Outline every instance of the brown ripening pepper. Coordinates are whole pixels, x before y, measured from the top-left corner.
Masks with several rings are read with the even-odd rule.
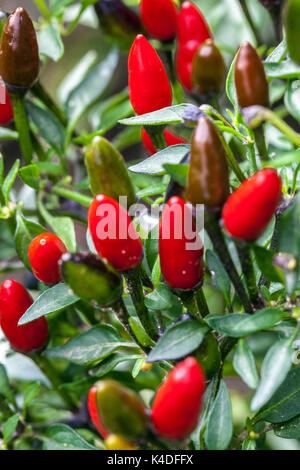
[[[200,45],[193,59],[192,78],[193,89],[197,94],[201,95],[218,94],[222,89],[225,76],[225,63],[221,52],[212,39],[209,39]]]
[[[217,128],[213,122],[207,117],[201,117],[198,122],[193,134],[191,144],[191,156],[188,176],[187,195],[188,200],[193,204],[204,204],[208,207],[222,207],[229,195],[229,172],[224,148]]]
[[[15,92],[14,87],[19,87],[25,90],[33,85],[38,78],[39,70],[39,52],[36,34],[33,24],[27,12],[22,8],[17,8],[9,17],[6,23],[2,34],[0,46],[0,75],[4,81],[9,91]]]
[[[259,105],[265,107],[269,107],[269,87],[265,72],[264,66],[254,47],[248,42],[243,42],[241,45],[236,58],[234,70],[234,76],[236,92],[239,106],[243,108],[255,105]]]

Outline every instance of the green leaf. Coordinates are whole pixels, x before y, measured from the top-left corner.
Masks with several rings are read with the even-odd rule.
[[[52,216],[46,209],[43,204],[39,200],[38,205],[41,214],[45,221],[49,225],[59,238],[64,242],[66,246],[68,251],[72,253],[76,251],[76,236],[75,231],[74,224],[73,220],[69,217],[60,217]]]
[[[289,59],[278,63],[268,62],[265,63],[265,66],[267,77],[272,78],[286,79],[287,78],[299,78],[300,76],[300,66],[299,66]]]
[[[144,360],[144,356],[138,355],[128,355],[115,353],[104,359],[99,366],[96,367],[89,371],[89,372],[92,376],[101,377],[102,377],[115,368],[120,363],[129,361],[136,360],[143,358]]]
[[[24,217],[18,209],[16,217],[17,226],[15,236],[15,242],[16,250],[20,259],[27,268],[31,271],[31,266],[28,257],[28,249],[29,245],[34,238],[39,235],[46,232],[45,228],[39,224]]]
[[[277,324],[282,318],[282,314],[279,308],[268,308],[261,310],[252,315],[241,313],[228,314],[224,316],[210,315],[204,319],[212,329],[217,331],[218,333],[227,335],[231,337],[237,337],[235,338],[246,336],[261,330],[270,328]]]
[[[259,381],[259,377],[257,371],[253,354],[246,341],[243,338],[239,340],[237,348],[234,355],[233,362],[234,369],[235,369],[242,379],[250,388],[255,389],[258,385]]]
[[[230,443],[233,431],[231,401],[225,382],[222,380],[215,400],[209,414],[205,435],[205,442],[208,450],[225,450]]]
[[[299,80],[295,80],[297,81],[291,81],[289,82],[287,90],[285,94],[285,105],[290,114],[299,122],[300,122],[300,91]]]
[[[41,55],[44,55],[50,58],[56,62],[63,56],[64,52],[64,45],[61,38],[59,31],[51,24],[44,24],[41,30],[38,34],[39,51]]]
[[[19,415],[17,414],[15,414],[9,418],[4,424],[2,429],[3,439],[5,443],[8,441],[16,429],[19,421]]]
[[[117,350],[123,347],[131,347],[137,348],[136,344],[131,342],[127,342],[123,339],[115,328],[109,325],[98,325],[80,334],[63,345],[50,349],[46,350],[46,355],[53,358],[65,360],[76,364],[88,366],[93,364],[94,365]]]
[[[224,296],[227,305],[230,305],[231,301],[230,295],[231,287],[231,282],[226,271],[223,266],[217,254],[210,250],[206,250],[206,259],[208,267],[211,272],[214,285]]]
[[[259,268],[264,277],[268,280],[272,282],[284,282],[280,275],[278,271],[273,264],[273,258],[275,253],[263,247],[254,245],[253,248],[255,254],[255,258]]]
[[[2,187],[2,191],[6,204],[8,204],[9,197],[10,191],[18,174],[19,167],[20,163],[20,159],[17,159],[10,170],[5,179]]]
[[[145,304],[149,309],[156,310],[166,310],[171,308],[173,304],[174,298],[175,296],[171,290],[167,285],[163,283],[159,283],[156,289],[145,297]]]
[[[188,175],[189,165],[185,164],[164,164],[163,166],[167,173],[171,176],[173,180],[180,184],[181,186],[186,187],[187,185],[187,181]]]
[[[43,292],[35,301],[23,315],[20,319],[18,324],[23,325],[35,320],[43,316],[49,315],[53,313],[57,313],[76,303],[79,299],[70,289],[68,285],[63,283],[59,283]]]
[[[185,110],[189,105],[187,104],[182,104],[168,107],[149,113],[142,115],[135,116],[131,118],[125,119],[120,120],[119,123],[126,125],[140,126],[151,125],[164,125],[173,123],[173,124],[182,122],[182,116]]]
[[[158,255],[157,257],[153,267],[151,274],[151,279],[153,284],[155,288],[157,288],[160,280],[161,278],[161,274],[160,259]]]
[[[256,450],[256,441],[250,438],[247,438],[242,444],[242,450]]]
[[[36,398],[39,393],[40,389],[40,383],[38,382],[36,382],[31,384],[25,389],[24,396],[23,411],[24,413],[26,409],[29,404]]]
[[[66,103],[66,112],[70,122],[69,126],[72,130],[84,114],[100,97],[105,90],[115,72],[118,61],[119,55],[116,49],[113,49],[104,60],[90,71],[70,94]]]
[[[163,194],[166,191],[167,185],[163,183],[159,183],[152,186],[150,186],[147,188],[142,189],[138,191],[137,190],[136,196],[140,198]]]
[[[4,366],[0,363],[0,396],[1,396],[13,403],[14,399],[13,393],[10,387],[8,378],[6,370]]]
[[[300,416],[297,416],[291,420],[287,422],[281,423],[274,427],[274,433],[279,437],[286,439],[299,439],[300,437]]]
[[[129,321],[130,327],[137,338],[142,345],[147,347],[153,344],[153,342],[146,332],[140,321],[138,317],[132,316],[130,316]]]
[[[129,168],[130,171],[136,173],[143,173],[155,175],[162,175],[166,173],[166,170],[164,169],[164,165],[169,163],[174,164],[179,164],[182,159],[186,154],[191,147],[187,144],[176,144],[168,147],[160,151],[148,158],[137,164],[130,167]]]
[[[1,127],[0,128],[0,141],[5,140],[18,140],[18,132],[15,131],[7,128]]]
[[[283,339],[276,342],[268,351],[264,359],[261,372],[261,378],[260,383],[254,396],[251,403],[251,410],[255,411],[262,407],[272,396],[285,379],[291,366],[293,353],[294,351],[291,344],[291,338]]]
[[[167,329],[148,356],[147,362],[155,362],[163,360],[172,360],[184,357],[199,347],[203,340],[208,329],[205,325],[195,320],[188,320],[176,324]]]
[[[269,62],[274,63],[280,62],[285,56],[287,51],[287,46],[286,41],[284,38],[279,44],[268,56],[265,62]]]
[[[234,68],[236,59],[236,55],[232,62],[229,70],[226,82],[226,92],[229,99],[235,109],[238,109],[238,106],[236,92],[234,80]]]
[[[277,390],[262,410],[261,415],[266,422],[277,423],[281,423],[289,420],[300,414],[300,367],[298,366],[289,371],[286,378],[282,384]]]
[[[128,95],[129,95],[128,89],[125,89],[113,96],[102,102],[91,111],[91,116],[90,120],[94,130],[98,130],[99,134],[102,135],[116,125],[119,119],[127,117],[133,113],[133,109]]]
[[[31,164],[26,166],[19,169],[19,175],[23,182],[34,189],[38,189],[39,187],[40,168],[35,164]]]
[[[269,162],[265,162],[265,167],[268,167],[279,168],[283,166],[287,166],[293,163],[297,163],[300,162],[300,151],[298,150],[292,150],[294,151],[284,152],[280,154]]]
[[[28,101],[26,103],[26,108],[32,121],[43,139],[60,154],[60,155],[64,153],[65,143],[65,132],[60,122],[54,114],[50,111],[32,102]]]
[[[91,445],[86,441],[76,432],[70,427],[66,425],[62,424],[54,424],[47,430],[45,436],[42,437],[43,443],[43,450],[98,450]]]

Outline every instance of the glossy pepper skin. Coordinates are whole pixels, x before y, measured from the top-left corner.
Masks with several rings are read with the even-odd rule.
[[[120,436],[119,436],[115,434],[111,434],[106,438],[104,443],[107,450],[137,450],[137,448],[133,446],[130,442]]]
[[[94,385],[90,390],[88,396],[88,409],[90,417],[94,425],[104,439],[106,439],[109,435],[109,434],[104,428],[99,415],[97,407],[97,386]]]
[[[94,196],[101,193],[118,200],[120,196],[126,196],[127,198],[128,207],[136,203],[136,199],[135,190],[127,169],[125,162],[122,156],[114,147],[110,142],[103,137],[97,136],[93,140],[85,149],[85,161],[90,181],[91,191]]]
[[[39,52],[36,34],[33,24],[27,12],[22,8],[17,8],[14,13],[10,15],[3,30],[0,47],[0,74],[8,88],[13,86],[27,89],[32,86],[38,77],[39,71]]]
[[[4,84],[0,82],[0,125],[6,125],[10,123],[12,121],[13,117],[13,111],[11,101],[7,92]]]
[[[205,388],[205,376],[200,366],[194,357],[189,357],[176,365],[159,388],[156,394],[152,407],[151,416],[151,420],[156,433],[167,439],[174,440],[179,440],[188,437],[198,424],[198,420],[202,405],[202,400]]]
[[[167,145],[168,146],[180,144],[187,144],[188,142],[184,139],[178,136],[167,130],[165,130],[164,133]],[[142,138],[143,144],[147,151],[148,151],[149,155],[153,155],[157,152],[148,134],[143,127],[142,132]]]
[[[134,441],[143,435],[146,429],[147,423],[147,413],[146,408],[139,396],[135,392],[113,380],[102,380],[97,383],[97,406],[100,418],[103,425],[110,433],[116,434],[130,441]]]
[[[199,46],[208,39],[212,39],[212,34],[201,12],[192,2],[186,1],[182,5],[178,18],[178,45],[176,57],[176,67],[177,75],[181,83],[188,91],[192,91],[193,86],[192,81],[192,76],[193,58]]]
[[[236,58],[234,70],[234,76],[236,92],[239,106],[243,108],[255,105],[259,105],[265,107],[269,107],[269,87],[266,76],[264,66],[254,47],[248,42],[243,42],[240,47]]]
[[[228,233],[234,238],[251,242],[254,241],[262,235],[275,212],[281,196],[281,180],[276,171],[272,169],[265,169],[258,172],[242,183],[240,187],[229,197],[223,209],[223,214],[222,214],[224,225]]]
[[[297,0],[288,0],[286,7],[286,11],[284,17],[284,21],[286,34],[286,38],[288,50],[289,54],[291,58],[295,63],[300,64],[300,52],[299,48],[300,36],[299,22],[300,8],[300,2]]]
[[[143,35],[139,34],[136,38],[131,48],[128,61],[129,83],[129,93],[131,103],[136,113],[140,115],[154,111],[172,105],[172,91],[166,71],[162,62],[155,50]]]
[[[3,282],[0,288],[0,325],[3,332],[7,339],[15,350],[24,353],[28,353],[32,351],[37,350],[45,346],[48,336],[48,328],[46,318],[42,317],[30,323],[24,325],[18,326],[19,320],[26,311],[33,303],[33,299],[20,283],[9,278]]]
[[[163,41],[171,40],[176,36],[177,30],[177,20],[178,12],[177,8],[172,0],[141,0],[140,7],[141,17],[144,25],[148,33],[153,37]]]
[[[98,18],[100,26],[105,35],[108,40],[123,49],[129,49],[136,35],[143,30],[140,18],[134,11],[129,8],[120,0],[100,0],[94,4],[94,8]]]
[[[90,253],[65,253],[60,260],[60,267],[63,279],[77,296],[93,305],[102,307],[109,306],[116,302],[121,296],[123,288],[122,279],[118,272],[104,259]]]
[[[67,252],[66,246],[59,237],[51,233],[43,233],[34,238],[31,242],[28,248],[28,256],[32,269],[34,275],[41,281],[47,284],[55,284],[61,281],[61,275],[59,265],[59,261],[62,255]]]
[[[188,175],[187,194],[188,200],[193,204],[204,204],[208,207],[218,207],[223,206],[229,194],[229,172],[224,148],[220,138],[219,131],[214,123],[207,117],[201,117],[198,122],[193,134],[191,144],[191,155]]]
[[[191,290],[197,286],[202,281],[204,272],[203,253],[203,246],[200,238],[196,230],[196,226],[189,208],[181,198],[173,195],[166,205],[163,211],[161,219],[159,235],[159,251],[161,270],[166,283],[173,289]]]
[[[193,58],[192,73],[192,79],[193,89],[197,94],[202,95],[218,94],[222,89],[225,77],[225,63],[222,55],[219,49],[216,45],[213,40],[209,39],[199,46]]]
[[[89,229],[96,249],[100,256],[104,257],[117,271],[125,271],[130,270],[138,266],[142,260],[143,252],[143,246],[130,217],[126,210],[115,200],[102,194],[98,194],[94,199],[89,209],[88,218]]]

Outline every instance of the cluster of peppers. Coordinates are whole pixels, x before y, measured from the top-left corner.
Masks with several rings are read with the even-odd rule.
[[[167,202],[161,217],[159,237],[160,268],[165,281],[175,292],[190,292],[200,287],[204,277],[203,247],[195,226],[190,226],[190,234],[186,229],[191,214],[189,204],[204,204],[209,228],[212,219],[221,220],[226,231],[235,241],[252,242],[261,236],[275,212],[281,197],[281,180],[274,169],[260,170],[246,180],[230,195],[228,162],[222,136],[213,121],[207,116],[200,116],[192,136],[187,186],[184,194],[172,196]],[[121,302],[124,275],[129,288],[135,283],[131,292],[133,299],[142,291],[142,284],[137,285],[135,273],[140,267],[143,255],[143,244],[126,209],[116,200],[125,195],[130,206],[136,202],[135,190],[122,157],[104,137],[96,137],[86,149],[85,160],[94,198],[88,212],[88,226],[97,254],[68,253],[65,244],[55,234],[45,233],[33,239],[28,248],[28,256],[33,273],[40,281],[52,285],[64,280],[78,296],[98,307],[108,307]],[[132,449],[148,434],[154,433],[168,440],[180,440],[188,437],[197,425],[205,387],[205,373],[196,358],[188,357],[174,367],[156,393],[150,413],[136,393],[111,380],[99,381],[90,391],[88,399],[89,412],[96,427],[106,440],[107,448],[116,448],[116,441],[125,448]],[[141,18],[149,34],[165,42],[179,36],[176,63],[178,77],[187,90],[203,95],[219,92],[223,84],[225,69],[223,58],[212,39],[212,35],[201,13],[191,2],[184,2],[179,12],[171,0],[141,0]],[[34,26],[24,9],[19,8],[8,19],[3,31],[0,52],[0,73],[14,104],[16,96],[23,95],[38,78],[39,60]],[[142,34],[138,34],[131,47],[128,62],[130,99],[136,114],[143,114],[172,105],[172,91],[164,65],[153,47]],[[14,349],[26,353],[45,348],[48,338],[47,320],[43,317],[26,325],[18,326],[19,319],[34,301],[28,293],[16,280],[5,280],[0,288],[0,326]],[[236,58],[234,74],[238,103],[241,109],[253,106],[269,106],[269,89],[263,65],[255,49],[248,43],[242,43]],[[157,339],[157,325],[146,308],[138,312],[142,323],[151,338]],[[111,14],[114,5],[126,8],[120,1],[96,3],[96,10],[102,19],[105,7]],[[154,153],[159,144],[143,130],[144,141],[150,153]],[[136,340],[131,330],[125,310],[120,308],[118,317],[129,334]],[[168,145],[181,142],[165,130],[164,136]],[[187,249],[188,243],[197,243],[198,249]],[[124,14],[123,19],[133,24],[132,17]],[[225,243],[218,252],[222,260]],[[1,105],[1,119],[7,113]],[[178,227],[184,236],[178,240]],[[238,292],[242,300],[245,293]],[[137,28],[141,25],[135,17]]]

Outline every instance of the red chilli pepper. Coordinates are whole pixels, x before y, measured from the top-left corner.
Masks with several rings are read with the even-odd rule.
[[[173,1],[174,0],[142,0],[140,6],[141,18],[146,29],[152,37],[165,41],[173,39],[176,35],[177,31],[177,21],[178,11]]]
[[[229,197],[224,207],[222,216],[226,230],[234,238],[247,241],[254,241],[261,236],[274,214],[281,196],[281,180],[276,171],[272,169],[265,169],[258,172],[242,183],[240,187]]]
[[[143,253],[143,246],[138,234],[128,213],[118,202],[111,198],[102,194],[100,194],[95,197],[90,207],[88,217],[89,229],[97,252],[111,264],[117,271],[126,271],[137,267],[141,261]]]
[[[188,142],[184,139],[178,136],[167,130],[165,130],[164,133],[167,145],[168,146],[179,144],[187,144]],[[147,151],[148,151],[149,155],[154,155],[157,151],[152,143],[152,142],[148,134],[145,130],[143,127],[141,132],[143,144]]]
[[[172,105],[172,91],[166,71],[162,62],[155,50],[143,35],[138,35],[135,40],[131,48],[128,61],[129,83],[129,91],[131,103],[136,113],[140,115],[154,111]]]
[[[41,281],[47,284],[55,284],[61,281],[61,275],[59,267],[59,261],[62,255],[67,252],[66,246],[59,237],[51,233],[44,233],[34,238],[31,242],[28,249],[28,256],[32,269],[34,275]]]
[[[193,3],[186,1],[182,5],[178,18],[178,47],[176,59],[176,66],[178,78],[187,90],[192,91],[193,86],[192,83],[192,68],[194,56],[199,46],[205,41],[213,38],[212,34],[201,12]]]
[[[183,439],[191,434],[197,425],[202,405],[202,400],[205,388],[205,377],[202,369],[194,357],[189,357],[176,365],[173,370],[169,373],[165,380],[158,390],[153,403],[151,415],[151,419],[155,430],[159,435],[167,439],[176,440]]]
[[[197,232],[190,208],[179,196],[174,196],[170,198],[163,211],[160,226],[159,250],[161,270],[167,284],[174,289],[180,289],[189,290],[194,288],[202,281],[204,272],[203,255],[203,247],[202,242]]]
[[[48,336],[48,328],[46,318],[42,317],[30,323],[24,325],[18,326],[18,322],[22,316],[33,303],[33,299],[21,284],[14,280],[8,279],[3,282],[0,288],[0,325],[3,332],[9,342],[14,349],[20,352],[27,353],[41,348],[46,344]]]
[[[97,406],[97,386],[94,385],[90,390],[89,392],[88,399],[88,409],[90,417],[94,425],[103,438],[106,439],[109,435],[109,433],[104,428],[100,418]]]
[[[0,82],[0,124],[3,125],[9,124],[12,120],[13,118],[13,112],[12,105],[4,84]]]

